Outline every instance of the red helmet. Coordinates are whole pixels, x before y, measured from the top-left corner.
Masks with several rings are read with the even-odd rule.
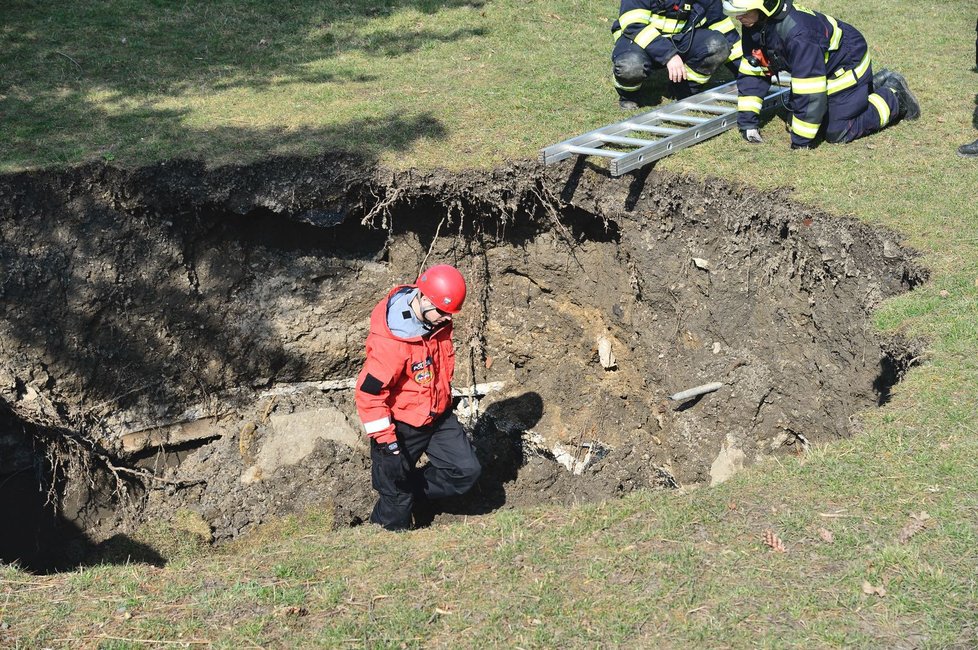
[[[416,283],[422,295],[428,298],[436,308],[442,311],[453,314],[460,311],[466,295],[466,286],[464,278],[454,266],[441,264],[430,267],[419,276]]]

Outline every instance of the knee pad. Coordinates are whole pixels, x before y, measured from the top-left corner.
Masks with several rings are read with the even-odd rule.
[[[705,55],[702,60],[701,66],[704,68],[700,71],[706,74],[711,74],[724,63],[729,56],[731,51],[731,47],[724,35],[712,30],[707,30],[709,33],[704,43],[704,47]]]
[[[644,52],[630,51],[622,54],[615,58],[613,62],[613,73],[615,77],[622,85],[633,86],[641,84],[648,76],[651,69],[650,61],[648,57]]]

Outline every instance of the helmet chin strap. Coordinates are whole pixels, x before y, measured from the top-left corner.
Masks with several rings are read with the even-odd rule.
[[[426,318],[426,314],[432,311],[439,311],[433,306],[421,309],[422,315],[422,325],[426,330],[431,331],[436,329],[436,325],[432,323]]]

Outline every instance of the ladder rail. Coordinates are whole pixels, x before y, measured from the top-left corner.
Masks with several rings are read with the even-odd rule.
[[[594,155],[609,158],[611,175],[617,176],[650,163],[723,132],[736,125],[737,106],[736,81],[731,81],[687,98],[594,130],[540,150],[540,160],[543,164],[551,164],[575,155]],[[790,90],[790,77],[783,74],[762,101],[762,110],[766,111],[783,102]],[[601,148],[607,144],[636,147],[632,152]],[[648,140],[630,135],[637,132],[664,137],[654,140]],[[689,114],[699,113],[707,116]]]

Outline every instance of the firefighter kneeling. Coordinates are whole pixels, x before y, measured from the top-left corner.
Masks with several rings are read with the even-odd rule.
[[[738,126],[747,142],[760,143],[759,115],[773,75],[783,71],[791,74],[791,148],[810,148],[821,132],[827,142],[844,143],[880,130],[902,119],[914,120],[920,116],[920,106],[909,89],[905,77],[895,72],[882,70],[874,76],[865,39],[853,26],[789,0],[723,0],[723,13],[736,17],[742,25],[742,45],[744,53],[738,73]]]
[[[357,379],[355,396],[358,412],[371,442],[372,485],[380,495],[369,520],[389,530],[404,530],[411,526],[415,498],[435,499],[464,494],[474,485],[481,472],[481,467],[465,432],[451,410],[455,353],[452,341],[452,316],[461,309],[466,293],[465,281],[460,272],[452,266],[436,265],[421,274],[415,284],[395,287],[372,311],[366,345],[366,361]],[[423,452],[427,455],[428,463],[422,473],[415,466]]]

